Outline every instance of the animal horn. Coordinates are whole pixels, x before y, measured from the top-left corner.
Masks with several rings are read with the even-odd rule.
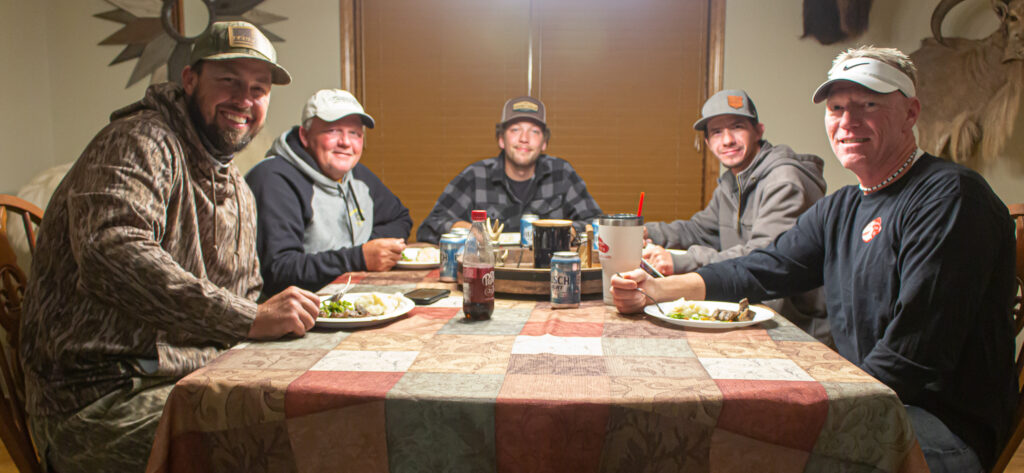
[[[949,11],[964,0],[942,0],[936,7],[931,18],[931,28],[934,38],[941,44],[945,45],[941,30],[941,25]]]

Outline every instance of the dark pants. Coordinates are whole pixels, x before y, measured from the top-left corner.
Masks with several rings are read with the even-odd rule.
[[[915,406],[907,405],[906,409],[930,470],[934,473],[980,473],[984,472],[976,453],[957,436],[949,430],[945,424],[935,416],[925,410]]]

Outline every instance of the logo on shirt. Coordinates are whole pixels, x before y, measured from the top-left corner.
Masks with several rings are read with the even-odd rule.
[[[881,219],[882,218],[878,217],[867,224],[862,231],[862,240],[866,243],[871,241],[874,237],[880,233],[881,229]]]

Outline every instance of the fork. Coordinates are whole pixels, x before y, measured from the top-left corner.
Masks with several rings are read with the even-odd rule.
[[[653,303],[661,315],[665,316],[664,312],[661,308],[658,302],[650,296],[643,290],[638,287],[636,290],[642,294]]]
[[[339,302],[347,292],[351,286],[352,275],[350,275],[346,284],[342,289],[333,295],[331,297],[328,301],[332,303]]]

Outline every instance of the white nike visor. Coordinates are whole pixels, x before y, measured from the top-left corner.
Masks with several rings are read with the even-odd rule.
[[[828,79],[817,88],[812,98],[814,103],[819,103],[827,98],[831,86],[838,81],[848,81],[856,83],[876,92],[884,94],[899,91],[906,97],[914,97],[916,92],[911,78],[897,68],[876,59],[861,57],[853,57],[834,65],[828,73]]]

